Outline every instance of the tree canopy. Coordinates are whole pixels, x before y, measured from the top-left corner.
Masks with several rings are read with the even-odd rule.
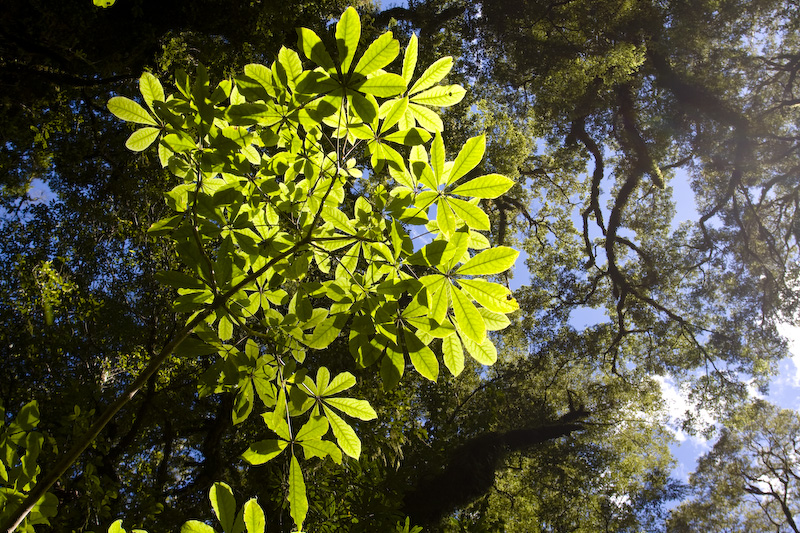
[[[114,4],[9,0],[0,24],[0,196],[4,239],[0,240],[2,348],[0,510],[4,523],[40,480],[55,476],[22,527],[32,530],[119,530],[328,531],[412,531],[417,524],[431,531],[682,531],[701,519],[726,520],[746,506],[754,524],[781,523],[798,503],[769,500],[765,486],[796,468],[764,474],[751,451],[795,414],[748,402],[751,385],[765,390],[787,348],[775,326],[797,322],[800,209],[796,75],[800,66],[797,10],[781,1],[418,1],[385,9],[363,2],[271,2],[117,0]],[[685,387],[694,403],[726,424],[687,487],[672,478],[671,438],[659,384],[665,378]],[[676,204],[693,202],[699,219],[674,224]],[[684,429],[705,431],[690,411]],[[668,502],[692,496],[672,512]]]

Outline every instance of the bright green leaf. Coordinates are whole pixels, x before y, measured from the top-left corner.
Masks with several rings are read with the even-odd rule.
[[[185,522],[181,528],[180,533],[215,533],[214,529],[210,526],[202,522],[195,520],[190,520]]]
[[[142,106],[129,98],[116,96],[110,99],[107,105],[109,110],[116,116],[124,121],[155,126],[159,125]]]
[[[393,38],[392,32],[386,32],[380,36],[374,41],[370,45],[356,66],[355,72],[365,76],[367,76],[389,64],[399,53],[399,42]],[[403,91],[405,88],[405,82],[403,81]]]
[[[453,65],[453,61],[452,57],[448,56],[438,60],[428,67],[422,75],[412,87],[409,92],[412,95],[430,87],[442,80],[450,71]]]
[[[133,132],[126,141],[125,146],[132,151],[140,152],[148,148],[157,138],[160,132],[159,128],[149,127],[144,127]]]
[[[436,382],[438,378],[439,368],[439,364],[433,351],[428,346],[424,346],[416,351],[409,351],[409,354],[412,364],[419,374],[431,381]]]
[[[490,338],[486,337],[480,342],[476,342],[465,335],[461,340],[468,353],[479,363],[485,365],[493,365],[497,359],[497,352],[495,347]]]
[[[482,252],[476,255],[460,267],[456,272],[458,275],[488,275],[501,273],[512,267],[520,252],[509,247],[499,246]]]
[[[154,102],[165,102],[165,96],[163,88],[160,82],[156,77],[149,73],[146,72],[142,74],[139,80],[139,87],[142,94],[143,98],[150,109],[155,112]]]
[[[377,418],[377,414],[366,400],[362,400],[350,398],[325,398],[325,403],[339,410],[352,417],[362,420],[372,420]]]
[[[513,297],[508,289],[502,285],[490,282],[480,279],[460,279],[459,284],[481,305],[491,311],[499,313],[509,313],[516,310],[520,307],[517,302]]]
[[[402,70],[402,76],[406,84],[410,83],[414,73],[417,61],[418,53],[418,40],[415,34],[412,33],[405,51]]]
[[[267,462],[280,454],[285,449],[288,444],[285,440],[269,439],[256,442],[250,445],[246,451],[242,455],[243,459],[252,465],[259,465]]]
[[[411,97],[411,101],[418,104],[429,106],[438,106],[443,107],[455,105],[463,99],[466,93],[465,89],[459,85],[450,85],[446,86],[440,86],[434,87]]]
[[[224,533],[233,533],[233,528],[236,512],[236,503],[231,489],[226,483],[215,482],[210,490],[209,496],[214,512],[223,528]]]
[[[482,317],[470,299],[462,291],[451,287],[452,305],[459,330],[464,333],[467,337],[478,343],[482,342],[486,337],[486,329]]]
[[[361,33],[361,26],[360,19],[356,11],[353,7],[348,7],[342,15],[336,26],[336,30],[335,34],[337,42],[338,56],[341,62],[341,71],[344,75],[348,71],[354,57]]]
[[[254,498],[246,502],[243,507],[243,519],[247,533],[265,533],[265,515],[263,510],[257,502],[258,501]]]
[[[466,174],[478,165],[482,159],[485,152],[485,136],[484,134],[471,138],[465,143],[455,160],[448,179],[448,185],[453,183]]]
[[[302,526],[307,514],[308,508],[308,503],[305,484],[299,463],[296,457],[292,455],[290,464],[289,475],[289,490],[288,499],[290,506],[290,513],[295,524],[298,530],[302,532]]]
[[[514,185],[514,181],[506,177],[499,174],[490,174],[473,179],[460,185],[450,193],[474,198],[491,199],[496,198],[508,191]]]
[[[448,202],[455,215],[465,223],[469,228],[477,230],[488,230],[491,228],[489,219],[485,212],[476,205],[453,197],[449,197]]]
[[[327,406],[323,406],[325,415],[329,422],[338,443],[344,453],[353,458],[358,459],[361,451],[361,442],[352,427],[348,424]]]
[[[442,339],[442,350],[444,363],[453,376],[457,376],[463,371],[464,365],[464,355],[461,343],[457,335],[451,335]]]

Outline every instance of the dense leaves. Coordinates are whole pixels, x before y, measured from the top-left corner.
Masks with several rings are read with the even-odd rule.
[[[298,521],[308,531],[410,530],[422,520],[430,530],[658,531],[666,527],[667,501],[682,496],[674,479],[659,383],[682,385],[696,404],[731,421],[750,384],[764,388],[786,349],[773,326],[794,319],[797,300],[796,13],[782,2],[427,1],[378,11],[331,2],[117,2],[106,8],[87,2],[48,3],[10,0],[0,25],[1,166],[3,178],[2,303],[2,403],[14,416],[35,398],[45,442],[37,458],[39,481],[131,385],[141,388],[49,491],[60,502],[53,526],[60,529],[235,530],[287,531]],[[162,350],[184,332],[186,337],[172,356]],[[250,501],[239,509],[225,494]],[[699,429],[689,412],[685,429]]]

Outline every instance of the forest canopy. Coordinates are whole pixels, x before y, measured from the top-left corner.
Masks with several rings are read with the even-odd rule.
[[[797,414],[752,399],[753,388],[764,393],[788,349],[776,326],[799,323],[800,159],[797,146],[800,11],[780,1],[411,1],[400,7],[361,2],[117,1],[113,3],[8,0],[0,24],[1,336],[0,516],[6,529],[79,531],[164,530],[209,531],[537,531],[737,531],[756,526],[796,531],[797,498],[792,483],[796,469]],[[685,431],[717,434],[688,485],[673,477],[672,434],[660,384],[667,380],[686,391],[692,407],[682,420]],[[676,205],[694,203],[698,219],[675,223]],[[701,423],[701,409],[716,419],[717,429]]]

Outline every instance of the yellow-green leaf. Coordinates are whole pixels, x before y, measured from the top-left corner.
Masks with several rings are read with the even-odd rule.
[[[484,134],[471,138],[465,143],[455,160],[448,179],[448,185],[453,183],[466,174],[478,165],[482,159],[485,152],[485,136]]]
[[[116,96],[110,99],[107,105],[109,110],[117,117],[128,122],[157,126],[158,124],[142,106],[129,98]]]
[[[391,97],[401,94],[406,88],[405,82],[402,77],[396,74],[388,73],[384,73],[369,78],[358,84],[356,88],[358,91],[380,97]]]
[[[258,505],[257,501],[254,497],[246,502],[243,507],[243,519],[247,533],[265,533],[265,515],[263,509]]]
[[[355,72],[365,76],[367,76],[389,64],[399,53],[399,42],[393,38],[392,32],[386,32],[373,41],[363,55],[356,66]],[[405,89],[405,82],[403,82],[404,87]]]
[[[341,61],[341,73],[347,73],[354,57],[361,33],[361,26],[360,19],[356,10],[352,7],[348,7],[342,15],[336,26],[336,36],[339,61]]]
[[[292,455],[290,463],[289,476],[289,491],[288,498],[290,506],[290,513],[298,531],[302,531],[302,527],[306,517],[308,509],[308,503],[305,483],[303,477],[302,471],[296,457]]]
[[[300,28],[298,31],[298,46],[307,58],[330,73],[335,70],[334,62],[318,35],[313,31],[307,28]]]
[[[463,99],[467,91],[461,85],[448,85],[446,86],[436,86],[411,97],[411,101],[418,104],[429,106],[438,106],[443,107],[455,105]]]
[[[409,92],[412,95],[418,92],[433,86],[445,77],[450,71],[453,65],[453,61],[452,57],[448,56],[438,60],[428,67],[422,75],[412,87]]]
[[[464,355],[461,343],[457,335],[451,335],[446,337],[442,341],[442,348],[444,363],[453,376],[457,376],[463,371],[464,365]]]
[[[421,348],[415,351],[409,351],[409,354],[412,364],[419,374],[431,381],[436,382],[438,378],[439,368],[438,360],[432,350],[426,346],[422,346]]]
[[[247,450],[240,456],[251,465],[259,465],[267,462],[280,454],[285,449],[288,444],[285,440],[269,439],[256,442],[250,445]]]
[[[325,398],[324,402],[329,405],[339,410],[352,417],[362,420],[372,420],[377,418],[377,414],[371,406],[368,401],[351,398]]]
[[[477,343],[482,342],[486,337],[486,328],[482,317],[468,296],[458,289],[451,287],[452,304],[458,328],[464,335]]]
[[[132,151],[140,152],[148,148],[157,138],[160,132],[160,129],[152,127],[144,127],[133,132],[126,141],[125,146]]]
[[[161,102],[165,101],[165,94],[162,86],[158,79],[152,74],[145,72],[140,78],[139,83],[140,91],[146,103],[151,110],[155,111],[154,106],[155,101]]]
[[[479,304],[491,311],[499,313],[509,313],[518,309],[519,305],[507,288],[499,284],[490,282],[480,279],[460,279],[459,283],[463,289],[467,291]]]
[[[209,497],[213,510],[219,521],[225,533],[233,533],[233,524],[235,519],[236,509],[236,503],[231,489],[227,484],[219,482],[215,482],[210,490]]]
[[[418,41],[416,35],[412,33],[411,37],[405,51],[402,72],[402,76],[406,84],[410,83],[416,66],[418,54]]]
[[[489,219],[485,212],[478,206],[457,198],[449,197],[448,202],[456,216],[462,220],[469,228],[477,230],[488,230],[491,228]]]
[[[439,132],[443,131],[444,127],[442,120],[436,112],[426,107],[410,102],[407,111],[410,111],[415,119],[421,127],[431,132]]]
[[[496,198],[508,191],[514,185],[514,181],[506,177],[499,174],[489,174],[471,180],[460,185],[450,193],[474,198],[491,199]]]
[[[491,365],[495,363],[497,359],[497,353],[496,348],[489,338],[485,337],[481,342],[476,342],[464,335],[461,339],[468,353],[479,363],[485,365]]]
[[[462,275],[486,275],[497,274],[505,271],[512,267],[520,252],[509,247],[499,246],[482,252],[476,255],[471,259],[462,265],[455,273]]]
[[[361,451],[361,442],[352,427],[348,424],[327,406],[323,406],[325,415],[330,424],[338,444],[344,453],[353,458],[358,459]]]

